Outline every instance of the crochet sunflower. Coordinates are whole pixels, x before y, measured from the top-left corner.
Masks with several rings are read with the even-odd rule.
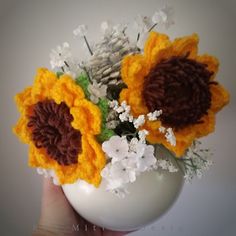
[[[145,44],[144,53],[126,56],[122,62],[121,74],[123,80],[127,87],[121,91],[120,98],[120,102],[125,101],[131,106],[131,110],[134,117],[143,114],[147,114],[156,110],[162,110],[162,114],[159,120],[155,121],[146,121],[143,127],[150,132],[146,139],[153,144],[157,143],[162,144],[174,153],[177,157],[181,157],[192,143],[194,139],[204,136],[214,131],[215,123],[215,114],[229,102],[229,95],[222,85],[215,81],[215,77],[218,70],[219,64],[218,60],[214,57],[209,55],[198,55],[198,44],[199,40],[197,34],[175,39],[172,43],[167,35],[155,32],[151,32]],[[176,145],[172,146],[166,139],[164,134],[159,131],[159,127],[172,127],[176,138]]]
[[[101,180],[100,173],[105,164],[105,157],[100,145],[97,142],[95,136],[100,133],[101,121],[101,114],[99,108],[86,99],[83,90],[74,81],[69,75],[63,75],[58,79],[55,73],[43,68],[38,70],[33,86],[27,88],[22,92],[16,95],[15,99],[21,115],[19,120],[13,130],[23,142],[29,144],[29,165],[32,167],[39,167],[47,169],[53,169],[58,177],[60,184],[73,183],[78,179],[82,179],[98,187]]]

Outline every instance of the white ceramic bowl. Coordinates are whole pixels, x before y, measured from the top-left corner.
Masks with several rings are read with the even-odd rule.
[[[141,174],[134,183],[129,184],[128,189],[130,193],[126,195],[126,197],[122,199],[111,193],[106,191],[105,187],[107,183],[103,180],[99,188],[96,188],[83,181],[79,181],[73,184],[68,184],[63,186],[63,190],[70,203],[77,212],[88,221],[94,224],[108,229],[120,231],[130,231],[139,229],[157,220],[162,214],[166,212],[175,201],[181,191],[183,183],[183,177],[180,171],[173,173],[157,169],[159,170],[150,171]],[[163,156],[170,158],[170,153],[163,148],[157,152],[157,156]]]

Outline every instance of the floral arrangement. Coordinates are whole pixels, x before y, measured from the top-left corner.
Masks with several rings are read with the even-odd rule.
[[[74,35],[84,41],[91,55],[88,60],[79,61],[73,57],[68,42],[51,51],[50,60],[53,71],[43,68],[38,69],[33,85],[16,95],[15,99],[21,116],[14,128],[15,134],[25,143],[29,144],[29,166],[37,168],[38,173],[53,177],[53,183],[62,185],[81,180],[98,187],[103,179],[107,184],[107,189],[121,196],[126,196],[128,184],[134,182],[139,175],[147,171],[161,169],[171,172],[182,171],[185,178],[188,182],[196,175],[201,177],[203,170],[208,169],[212,162],[210,159],[211,153],[208,149],[202,149],[199,139],[213,132],[215,127],[215,114],[229,102],[229,94],[216,80],[219,63],[216,58],[207,54],[198,55],[198,45],[199,39],[197,34],[183,37],[171,41],[166,34],[156,32],[154,28],[163,26],[167,28],[173,24],[173,9],[167,6],[155,12],[152,17],[137,17],[136,24],[137,37],[128,36],[129,25],[125,24],[113,25],[108,22],[103,22],[101,26],[103,33],[102,40],[92,46],[89,42],[87,35],[88,31],[86,25],[81,25],[74,31]],[[157,155],[159,148],[164,148],[173,154],[174,163],[168,159]]]

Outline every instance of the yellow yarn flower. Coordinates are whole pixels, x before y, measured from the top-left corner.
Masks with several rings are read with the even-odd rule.
[[[15,99],[21,115],[19,120],[13,130],[18,137],[25,143],[29,144],[29,165],[32,167],[41,167],[47,169],[53,169],[58,177],[60,184],[73,183],[78,179],[82,179],[98,187],[101,180],[100,172],[105,165],[105,157],[100,144],[97,143],[95,136],[100,133],[101,121],[101,113],[98,107],[87,100],[82,89],[67,75],[63,75],[58,79],[55,73],[43,68],[38,70],[33,86],[27,88],[22,92],[16,95]]]
[[[167,35],[155,32],[151,32],[146,42],[143,55],[139,54],[126,56],[122,62],[121,75],[128,88],[122,90],[120,96],[120,102],[126,100],[131,107],[132,114],[136,117],[141,114],[145,114],[161,109],[163,113],[158,121],[147,121],[143,127],[149,131],[147,139],[151,144],[158,143],[162,144],[175,153],[177,157],[182,156],[195,139],[206,135],[214,131],[215,123],[215,113],[229,102],[229,95],[222,85],[215,81],[215,77],[219,67],[219,63],[216,58],[206,54],[198,56],[198,38],[197,34],[175,39],[172,43]],[[176,138],[176,146],[172,146],[166,139],[164,134],[158,131],[160,127],[172,127]]]

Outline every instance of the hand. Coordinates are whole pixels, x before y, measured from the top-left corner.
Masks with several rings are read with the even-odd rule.
[[[122,236],[128,233],[126,232],[119,232],[103,229],[88,222],[75,212],[67,200],[61,188],[62,187],[55,186],[50,179],[45,178],[43,182],[43,192],[42,199],[41,214],[38,227],[34,232],[32,236],[47,236],[54,235],[91,236]]]

